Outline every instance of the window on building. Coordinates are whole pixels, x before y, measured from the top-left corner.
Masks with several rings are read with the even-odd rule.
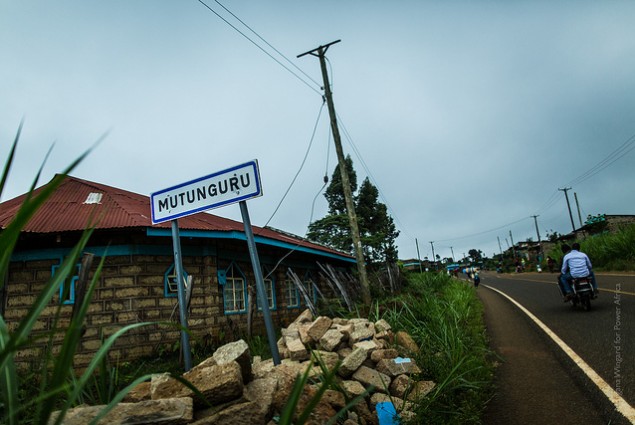
[[[178,286],[174,264],[172,264],[167,270],[164,274],[164,297],[178,297]],[[186,289],[188,273],[183,269],[183,280],[184,290]]]
[[[220,279],[221,275],[219,272],[219,281],[223,286],[224,310],[226,314],[237,313],[241,313],[246,311],[247,300],[246,281],[244,276],[238,267],[238,266],[232,263],[229,268],[224,271],[223,279]]]
[[[285,297],[287,308],[298,308],[300,305],[300,297],[299,292],[293,280],[288,277],[285,281]]]
[[[273,273],[270,273],[268,269],[264,266],[263,271],[264,285],[267,296],[269,308],[271,310],[276,310],[275,289],[274,278]],[[256,287],[256,300],[255,300],[258,310],[262,310],[258,300],[258,292]]]
[[[307,272],[307,273],[304,278],[304,286],[306,289],[310,300],[315,304],[317,301],[317,292],[315,288],[315,282],[310,272]]]
[[[76,273],[73,277],[69,276],[65,281],[61,283],[59,290],[59,297],[60,303],[67,305],[71,305],[75,303],[75,292],[76,284],[78,280],[79,272],[81,265],[79,262],[76,266]],[[60,264],[52,266],[52,274],[53,276],[57,273],[61,266],[62,261],[60,261]]]

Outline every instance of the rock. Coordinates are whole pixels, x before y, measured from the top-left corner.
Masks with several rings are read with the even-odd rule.
[[[392,378],[402,374],[415,375],[421,373],[421,369],[418,367],[413,359],[405,358],[407,359],[397,358],[392,359],[383,359],[378,362],[376,368],[378,371],[387,375]]]
[[[338,391],[327,389],[323,395],[323,399],[327,402],[338,411],[346,406],[346,400],[344,394]]]
[[[343,377],[348,377],[352,375],[362,364],[367,358],[368,352],[365,348],[360,347],[353,350],[348,356],[344,358],[338,370],[338,374]]]
[[[333,320],[325,316],[320,316],[311,324],[308,330],[308,334],[315,342],[319,342],[323,335],[329,330]]]
[[[396,397],[403,398],[410,393],[411,390],[414,383],[414,380],[407,375],[403,374],[405,375],[400,375],[393,379],[389,388],[390,394]]]
[[[318,360],[324,364],[328,370],[333,370],[336,366],[340,360],[338,353],[331,352],[319,350],[313,350],[312,353],[312,359],[314,364],[318,364]]]
[[[351,380],[342,381],[340,385],[345,392],[349,398],[354,398],[363,394],[366,390],[360,382]]]
[[[240,365],[243,382],[246,383],[252,379],[251,358],[249,347],[245,341],[241,339],[241,340],[224,345],[219,348],[213,353],[213,358],[219,366],[220,365],[228,364],[234,361]]]
[[[352,347],[353,349],[360,348],[364,348],[369,354],[371,353],[378,348],[378,345],[376,341],[372,340],[364,340],[366,341],[361,341],[354,343]]]
[[[337,352],[337,353],[341,359],[343,359],[348,356],[352,352],[352,348],[348,347],[341,347]]]
[[[420,351],[419,347],[413,339],[406,331],[400,331],[395,335],[397,344],[406,349],[410,353],[414,354]]]
[[[289,352],[289,359],[296,361],[301,361],[305,360],[309,358],[309,353],[304,345],[300,339],[294,339],[286,338],[286,345]]]
[[[207,402],[213,405],[229,401],[241,397],[243,390],[243,380],[240,366],[237,362],[233,361],[231,363],[214,365],[207,368],[197,369],[193,369],[182,376],[200,391]],[[198,405],[204,403],[196,397],[195,404]]]
[[[164,373],[162,374],[156,374],[152,375],[150,387],[150,392],[151,400],[154,400],[184,397],[189,397],[193,396],[193,392],[171,376],[170,373]]]
[[[193,425],[242,425],[263,424],[267,422],[260,407],[256,402],[249,401],[243,403],[235,404],[213,415],[201,419],[193,423]]]
[[[353,375],[353,378],[361,383],[366,386],[373,385],[376,391],[383,392],[387,392],[391,382],[391,378],[384,374],[373,369],[369,368],[365,366],[361,366]]]
[[[342,341],[343,337],[342,333],[337,330],[330,329],[321,337],[319,343],[322,348],[327,351],[333,351],[339,346]]]
[[[373,351],[371,354],[371,360],[376,363],[383,359],[392,359],[398,357],[399,353],[396,349],[380,349]]]
[[[193,419],[193,398],[185,397],[183,398],[172,398],[157,400],[148,400],[135,403],[119,403],[99,422],[112,425],[135,424],[147,424],[178,425],[191,423]],[[79,407],[68,410],[62,423],[66,425],[83,425],[91,422],[106,406],[99,406]],[[48,424],[53,424],[60,412],[54,412]]]
[[[400,398],[396,397],[392,397],[386,394],[380,393],[376,393],[371,396],[370,402],[370,407],[374,411],[377,404],[383,402],[392,402],[397,412],[400,412],[404,410],[412,410],[413,406],[412,403],[406,401]]]
[[[247,385],[244,389],[243,395],[248,401],[255,402],[259,408],[264,419],[262,423],[271,419],[272,413],[273,396],[277,388],[278,383],[275,378],[264,378],[260,379],[255,379]]]
[[[353,330],[349,336],[349,345],[352,347],[356,343],[360,341],[367,340],[371,340],[374,336],[375,332],[374,325],[366,320],[365,321],[353,322]]]
[[[407,400],[411,401],[415,401],[419,398],[425,397],[429,393],[436,387],[436,383],[433,381],[418,381],[414,383],[412,388],[410,392],[407,396]]]
[[[269,359],[264,361],[258,362],[254,362],[252,365],[252,373],[254,380],[257,379],[268,377],[275,366],[272,359]]]
[[[376,333],[380,333],[388,331],[392,329],[391,325],[384,319],[380,319],[374,323]]]
[[[150,388],[151,384],[149,380],[148,382],[143,382],[139,384],[132,388],[124,398],[123,402],[134,403],[142,401],[151,399]]]
[[[305,309],[295,320],[293,323],[299,323],[297,324],[312,322],[313,320],[313,316],[310,310],[311,309]]]

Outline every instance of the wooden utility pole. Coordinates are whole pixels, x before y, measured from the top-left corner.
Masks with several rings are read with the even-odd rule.
[[[569,191],[567,190],[571,190],[571,187],[566,187],[564,188],[558,188],[559,191],[563,191],[565,195],[566,200],[569,214],[573,231],[575,232],[575,226],[571,210],[571,208],[567,192]]]
[[[362,299],[365,305],[370,306],[371,302],[370,290],[365,265],[357,218],[353,202],[353,197],[348,174],[346,168],[345,158],[343,152],[340,135],[337,123],[335,110],[327,72],[325,54],[329,47],[334,44],[338,43],[342,40],[338,40],[304,53],[297,56],[299,58],[309,54],[319,58],[323,80],[325,95],[329,112],[331,127],[335,145],[338,160],[346,206],[350,225],[353,244],[362,291]]]

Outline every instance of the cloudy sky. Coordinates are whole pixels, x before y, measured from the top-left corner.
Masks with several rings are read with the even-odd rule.
[[[197,0],[21,1],[0,0],[0,157],[4,161],[21,119],[24,127],[12,173],[1,199],[5,201],[26,191],[52,143],[54,148],[43,169],[42,185],[109,132],[72,175],[147,195],[152,192],[257,158],[265,195],[248,203],[253,225],[268,225],[304,236],[309,220],[323,217],[328,205],[319,195],[325,172],[330,176],[336,164],[326,109],[322,109],[319,59],[299,54],[341,38],[327,53],[334,100],[344,136],[344,150],[352,156],[360,183],[366,175],[378,187],[401,232],[398,242],[401,258],[417,258],[415,240],[419,240],[420,257],[431,256],[431,240],[438,255],[460,257],[473,247],[490,256],[511,243],[537,237],[532,215],[536,215],[540,234],[572,230],[562,187],[567,186],[577,227],[576,193],[583,219],[589,214],[635,214],[634,132],[635,128],[635,1],[430,1],[324,0],[290,1]],[[237,204],[213,212],[234,219],[241,218]],[[299,169],[299,175],[276,213],[272,216]]]

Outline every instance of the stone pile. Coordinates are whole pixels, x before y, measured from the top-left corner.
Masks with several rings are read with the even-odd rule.
[[[251,357],[247,343],[242,340],[222,346],[209,358],[182,376],[196,388],[196,392],[168,374],[154,375],[151,381],[139,385],[99,423],[118,424],[228,424],[237,425],[268,424],[273,425],[284,409],[297,379],[306,372],[308,377],[296,409],[296,416],[303,410],[320,388],[319,379],[325,369],[336,372],[338,390],[327,389],[305,423],[312,424],[323,424],[333,417],[353,399],[360,396],[360,402],[340,419],[345,424],[378,424],[377,408],[382,409],[390,401],[402,418],[413,417],[413,401],[431,391],[435,383],[417,380],[422,372],[411,357],[420,349],[406,332],[393,333],[389,324],[384,320],[373,323],[365,319],[344,319],[321,316],[314,319],[308,309],[282,332],[278,347],[282,360],[280,365],[274,366],[273,361]],[[104,406],[74,408],[67,413],[64,423],[72,425],[88,423]]]

